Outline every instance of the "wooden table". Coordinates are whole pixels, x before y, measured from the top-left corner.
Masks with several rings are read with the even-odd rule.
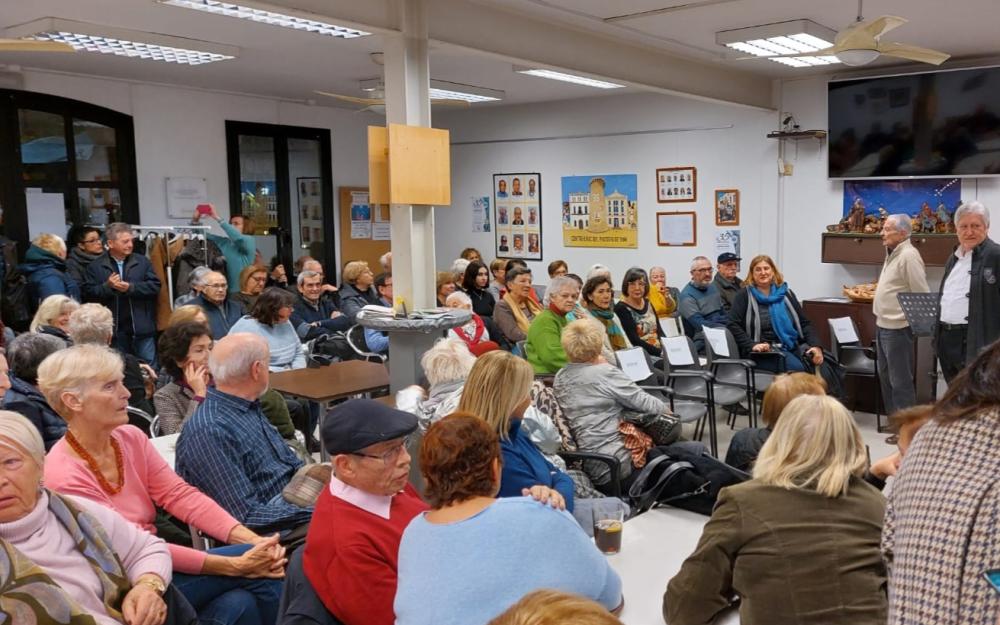
[[[270,377],[270,387],[279,392],[324,404],[351,396],[367,394],[388,387],[389,383],[388,371],[383,364],[364,361],[344,361],[317,368],[308,368],[272,373]]]
[[[618,554],[607,556],[612,567],[622,579],[625,605],[619,618],[626,625],[663,625],[662,600],[668,582],[679,570],[685,559],[694,551],[708,517],[675,508],[666,507],[652,510],[626,522],[623,529],[622,548]],[[738,625],[740,616],[734,609],[723,614],[716,622],[720,625]]]

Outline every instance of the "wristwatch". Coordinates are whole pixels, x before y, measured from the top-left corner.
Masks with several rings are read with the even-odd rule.
[[[149,587],[160,596],[164,594],[166,587],[162,580],[156,577],[147,577],[138,581],[137,584],[147,585]]]

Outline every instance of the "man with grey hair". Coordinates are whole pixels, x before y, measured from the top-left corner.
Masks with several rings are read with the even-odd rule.
[[[713,281],[713,268],[710,259],[704,256],[697,256],[692,261],[690,270],[691,280],[680,293],[679,309],[684,325],[685,333],[696,340],[699,351],[703,348],[703,339],[699,336],[704,326],[715,327],[725,327],[728,320],[720,291]]]
[[[232,300],[229,296],[228,282],[226,276],[220,272],[212,271],[205,275],[205,281],[199,295],[193,303],[203,310],[208,320],[212,338],[216,340],[223,338],[240,319],[245,314],[242,305]]]
[[[10,388],[3,396],[2,409],[18,412],[30,420],[38,428],[47,451],[65,434],[67,428],[66,423],[51,407],[37,386],[37,371],[42,362],[50,355],[68,346],[64,341],[52,335],[36,333],[25,333],[17,337],[8,345],[7,354],[10,370]]]
[[[298,335],[303,342],[311,340],[323,335],[346,330],[351,326],[350,319],[339,310],[332,297],[324,297],[323,272],[312,269],[304,269],[297,277],[297,297],[290,320]]]
[[[936,350],[945,379],[949,382],[985,347],[1000,337],[1000,246],[989,238],[990,212],[981,202],[973,201],[962,204],[953,215],[960,245],[947,261],[940,289],[940,310],[936,338]]]
[[[106,230],[107,251],[88,265],[83,291],[86,300],[104,305],[112,311],[114,317],[116,346],[121,352],[133,354],[156,369],[156,349],[155,344],[157,299],[162,285],[145,255],[133,253],[133,232],[128,224],[117,222],[109,225]]]
[[[881,238],[887,253],[878,281],[872,308],[876,319],[876,335],[877,365],[883,403],[887,415],[915,404],[913,335],[897,297],[899,293],[929,292],[923,260],[919,252],[910,242],[911,224],[909,216],[904,214],[893,214],[886,218],[881,231]]]
[[[269,385],[269,348],[263,337],[245,333],[234,333],[216,342],[209,360],[209,368],[216,385],[208,389],[205,399],[185,425],[176,444],[177,474],[216,501],[239,521],[260,534],[297,528],[293,535],[302,538],[313,508],[299,506],[283,498],[282,491],[303,464],[262,413],[259,400]]]

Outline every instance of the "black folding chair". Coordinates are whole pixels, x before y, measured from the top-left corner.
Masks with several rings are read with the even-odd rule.
[[[849,322],[853,330],[855,338],[859,337],[857,326],[851,317],[828,320],[830,330],[831,344],[834,353],[844,369],[845,376],[852,376],[873,379],[876,387],[875,409],[877,432],[883,432],[887,430],[888,425],[883,425],[881,417],[882,412],[881,407],[882,399],[880,381],[878,374],[877,359],[877,351],[873,342],[872,346],[868,347],[861,345],[860,340],[840,342],[837,337],[834,321]]]

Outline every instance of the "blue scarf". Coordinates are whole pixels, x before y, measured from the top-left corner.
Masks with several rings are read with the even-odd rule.
[[[787,283],[778,286],[772,285],[769,296],[766,296],[754,286],[749,286],[749,290],[759,305],[767,305],[772,328],[784,347],[792,352],[798,344],[798,332],[789,315],[785,302],[788,289]]]

